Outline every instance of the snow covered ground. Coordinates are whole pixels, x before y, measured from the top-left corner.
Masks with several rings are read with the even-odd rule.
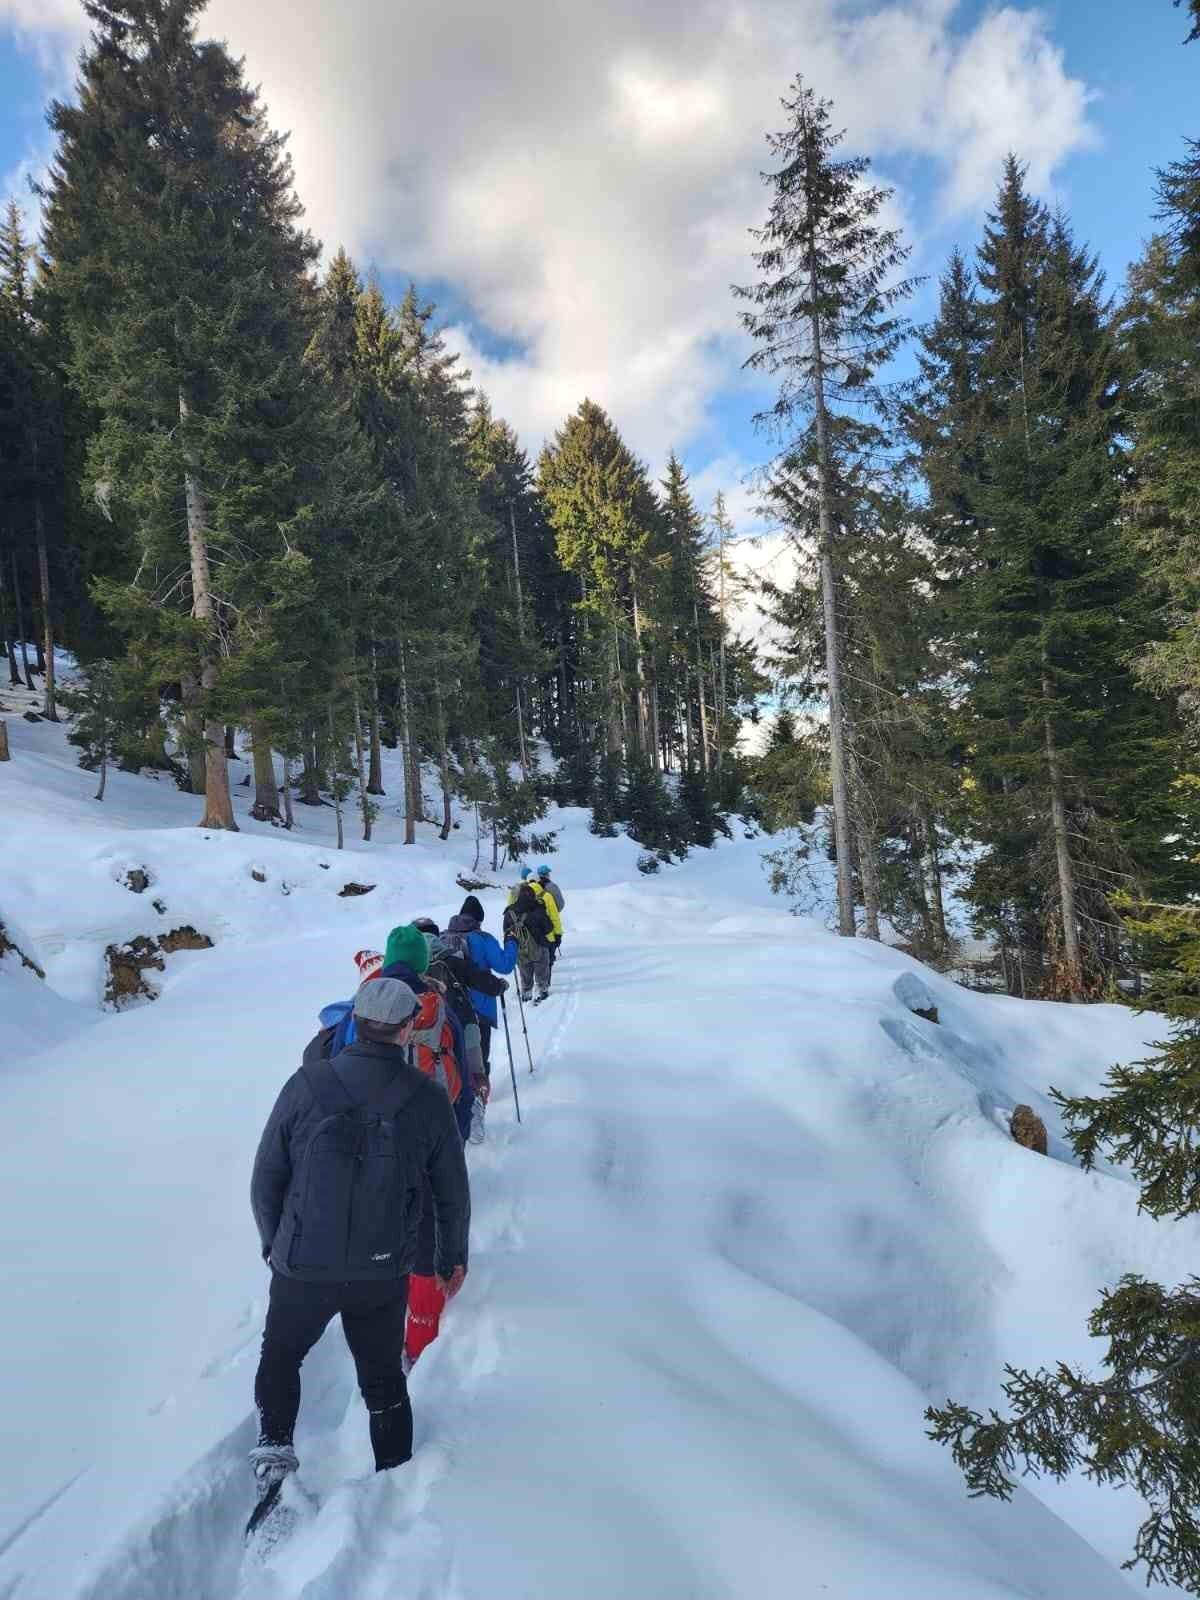
[[[240,1531],[249,1507],[250,1392],[267,1286],[247,1201],[249,1170],[260,1127],[326,1000],[352,992],[352,953],[415,913],[447,917],[462,901],[453,879],[473,854],[466,827],[443,845],[430,828],[407,850],[389,799],[373,846],[332,850],[332,813],[299,809],[295,835],[247,821],[238,836],[201,833],[195,801],[161,780],[112,773],[103,806],[58,729],[8,715],[13,761],[0,767],[0,921],[47,978],[0,960],[0,1267],[5,1315],[0,1473],[0,1600],[484,1600],[682,1597],[1113,1600],[1142,1585],[1118,1570],[1140,1515],[1135,1500],[1082,1483],[1021,1489],[1010,1507],[969,1502],[944,1452],[923,1437],[927,1401],[996,1402],[1002,1361],[1095,1360],[1083,1324],[1101,1286],[1134,1269],[1179,1282],[1194,1268],[1200,1227],[1141,1219],[1122,1174],[1083,1175],[1070,1164],[1045,1088],[1093,1089],[1112,1060],[1139,1056],[1155,1027],[1118,1009],[1027,1004],[959,990],[892,949],[840,940],[773,903],[758,859],[765,842],[739,838],[643,879],[631,841],[593,839],[582,812],[555,813],[568,938],[551,1001],[530,1016],[535,1076],[517,1049],[524,1124],[516,1125],[501,1043],[487,1144],[470,1152],[475,1214],[470,1278],[412,1379],[418,1446],[411,1466],[376,1478],[349,1359],[336,1326],[308,1360],[298,1452],[316,1509],[266,1568],[243,1570]],[[101,1009],[105,945],[187,924],[212,937],[214,948],[168,956],[159,1000],[116,1014]],[[1052,1130],[1050,1160],[1016,1147],[1005,1124],[1018,1101],[1034,1105]],[[377,885],[369,897],[338,897],[349,879]],[[123,885],[131,867],[153,880],[141,895]],[[496,930],[504,896],[481,895]],[[912,1014],[933,1000],[937,1025]]]

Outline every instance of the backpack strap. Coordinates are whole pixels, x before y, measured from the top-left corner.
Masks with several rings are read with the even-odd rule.
[[[380,1116],[389,1119],[394,1119],[413,1096],[420,1085],[402,1073],[390,1084],[373,1108]]]
[[[394,1118],[407,1103],[419,1085],[402,1074],[390,1084],[374,1105],[365,1107],[355,1100],[331,1062],[326,1060],[318,1063],[305,1063],[302,1067],[303,1075],[318,1105],[327,1116],[341,1115],[348,1110],[370,1110],[387,1119]]]
[[[317,1062],[304,1062],[301,1071],[317,1104],[327,1116],[334,1116],[360,1108],[328,1058]]]

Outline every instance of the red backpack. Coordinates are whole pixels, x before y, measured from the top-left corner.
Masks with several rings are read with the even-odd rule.
[[[432,990],[419,995],[413,1038],[413,1064],[424,1074],[443,1086],[452,1106],[456,1106],[462,1090],[462,1073],[455,1054],[453,1031],[449,1023],[442,997]]]

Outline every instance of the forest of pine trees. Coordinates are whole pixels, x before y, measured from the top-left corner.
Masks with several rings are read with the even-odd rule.
[[[759,418],[771,457],[760,478],[763,513],[794,547],[795,581],[760,585],[777,648],[765,661],[730,626],[738,583],[725,504],[698,506],[676,453],[657,481],[600,404],[586,397],[532,460],[450,351],[415,286],[395,304],[339,249],[322,256],[304,226],[284,141],[224,46],[203,40],[201,0],[86,3],[93,31],[73,99],[49,110],[56,141],[35,242],[11,205],[0,230],[0,616],[10,682],[39,688],[46,717],[65,711],[85,766],[161,769],[198,797],[197,821],[235,828],[230,782],[253,784],[253,816],[289,827],[317,804],[368,839],[379,804],[448,835],[455,801],[474,810],[481,853],[494,861],[533,842],[550,798],[591,807],[597,833],[626,829],[662,860],[711,842],[734,810],[783,837],[771,858],[776,887],[792,890],[815,849],[836,863],[838,931],[878,939],[890,926],[924,959],[953,966],[952,892],[996,955],[993,980],[1015,994],[1087,1000],[1139,985],[1139,959],[1125,909],[1187,896],[1196,831],[1196,348],[1200,190],[1193,144],[1162,170],[1157,228],[1124,285],[1111,289],[1067,217],[1036,198],[1017,154],[1005,163],[986,222],[946,262],[930,321],[914,325],[905,240],[884,221],[889,191],[872,183],[865,158],[843,158],[833,108],[797,79],[769,144],[766,218],[747,253],[754,279],[737,290],[754,372],[778,389]],[[738,735],[770,705],[767,749],[748,759]],[[401,751],[402,793],[384,794],[383,748]],[[57,685],[55,647],[72,652],[82,671]]]
[[[367,839],[383,793],[382,748],[401,749],[404,793],[386,797],[404,816],[408,843],[422,819],[450,833],[452,798],[474,807],[482,850],[498,856],[550,839],[530,832],[552,797],[594,807],[599,832],[623,825],[664,860],[707,842],[741,790],[737,727],[761,686],[750,651],[732,643],[721,613],[723,512],[698,509],[677,460],[659,486],[597,405],[585,399],[535,463],[460,367],[415,287],[395,305],[338,249],[323,268],[294,193],[285,144],[226,48],[201,38],[202,0],[85,4],[93,28],[73,102],[50,107],[56,154],[42,188],[43,236],[32,244],[12,204],[0,238],[0,624],[12,683],[41,684],[47,718],[66,705],[83,763],[98,770],[161,768],[201,799],[196,818],[207,828],[235,829],[231,756],[252,776],[255,817],[294,826],[297,806],[329,804]],[[54,684],[54,645],[73,652],[82,673],[62,695]],[[536,756],[545,743],[558,763],[551,779]]]

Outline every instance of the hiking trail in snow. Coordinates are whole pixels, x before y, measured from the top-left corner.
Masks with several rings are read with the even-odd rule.
[[[0,787],[10,829],[0,848],[0,920],[48,973],[44,984],[10,958],[0,963],[4,1158],[0,1165],[0,1264],[7,1315],[5,1448],[0,1458],[0,1600],[479,1600],[719,1597],[923,1600],[1116,1599],[1142,1586],[1119,1569],[1140,1515],[1136,1502],[1081,1481],[1023,1486],[1010,1506],[969,1501],[946,1453],[925,1439],[922,1409],[932,1399],[997,1404],[1002,1362],[1096,1361],[1085,1320],[1102,1287],[1130,1270],[1178,1283],[1193,1269],[1200,1223],[1153,1224],[1124,1173],[1076,1169],[1046,1089],[1094,1093],[1111,1061],[1137,1059],[1162,1025],[1116,1008],[1027,1004],[963,991],[899,953],[787,916],[769,896],[755,840],[740,837],[643,879],[633,841],[593,838],[580,811],[553,811],[568,940],[547,1004],[526,1012],[537,1071],[530,1077],[512,991],[508,1013],[524,1121],[515,1123],[502,1028],[495,1037],[487,1142],[468,1151],[473,1200],[471,1274],[412,1376],[416,1455],[407,1468],[376,1476],[351,1362],[336,1321],[306,1362],[297,1452],[314,1508],[262,1566],[247,1564],[240,1534],[250,1509],[251,1386],[267,1289],[246,1191],[261,1124],[327,1002],[354,991],[353,952],[417,913],[445,921],[462,903],[453,876],[472,862],[464,835],[402,847],[397,820],[381,816],[375,846],[330,849],[331,816],[300,809],[293,837],[246,820],[247,791],[234,789],[244,832],[222,837],[193,827],[195,801],[165,785],[114,772],[102,807],[56,728],[16,721]],[[168,957],[159,1000],[118,1015],[101,1012],[103,942],[186,922],[214,937],[215,948]],[[1051,1133],[1048,1159],[1015,1146],[1005,1122],[1019,1101],[1033,1106]],[[155,879],[144,896],[117,881],[135,864]],[[486,926],[498,932],[505,893],[485,890]],[[370,897],[337,898],[349,878],[377,885]],[[913,1014],[923,998],[937,1006],[937,1024]]]

